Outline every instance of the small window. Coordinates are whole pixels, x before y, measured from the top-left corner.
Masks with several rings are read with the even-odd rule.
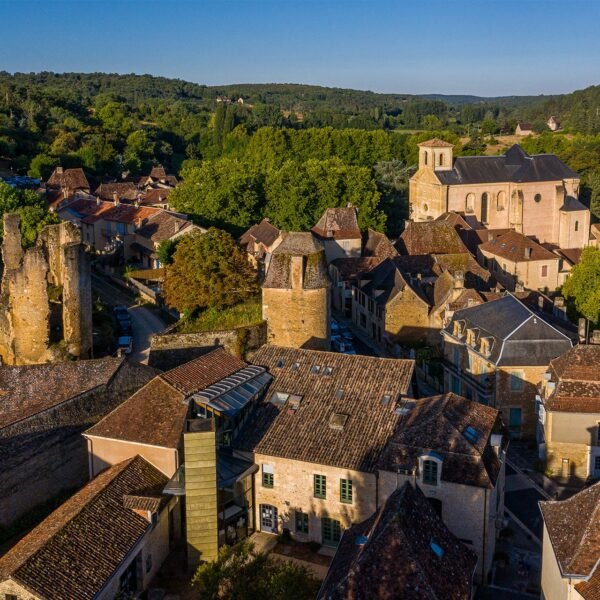
[[[391,395],[387,394],[384,394],[382,400],[382,405],[384,406],[388,406],[391,400]]]
[[[276,366],[278,368],[283,368],[285,364],[283,360],[282,361],[281,359],[277,361]]]
[[[542,265],[541,268],[541,276],[542,278],[546,278],[548,275],[548,266],[546,265]]]
[[[344,427],[348,419],[348,415],[340,413],[335,413],[330,416],[329,424],[330,428],[338,430],[343,430]]]
[[[339,521],[326,517],[322,517],[322,541],[323,545],[330,546],[337,546],[341,538],[341,524]]]
[[[340,502],[345,503],[351,504],[353,500],[353,487],[352,480],[348,479],[340,479]]]
[[[438,463],[433,460],[423,460],[423,469],[422,480],[424,484],[434,485],[438,485]]]
[[[430,547],[432,551],[436,556],[437,558],[442,559],[445,553],[443,549],[440,545],[433,541],[430,542]]]
[[[578,221],[575,221],[574,224],[574,231],[576,232],[578,231],[579,225]]]
[[[300,367],[300,364],[297,362],[295,362],[292,366],[292,371],[298,371]]]
[[[321,370],[321,366],[319,365],[313,365],[311,368],[311,373],[318,374],[319,374]]]
[[[342,389],[338,389],[335,394],[335,397],[338,399],[342,399],[344,396],[344,390]]]
[[[444,158],[443,154],[440,154],[439,157],[439,166],[443,166],[444,164]]]
[[[323,374],[327,376],[331,376],[333,371],[333,368],[331,367],[326,367]]]
[[[314,474],[314,498],[325,499],[326,497],[326,476]]]
[[[344,240],[342,243],[343,250],[348,251],[349,249],[349,241]]]
[[[463,434],[472,444],[476,444],[480,437],[480,435],[478,431],[469,425],[463,432]]]
[[[542,198],[541,194],[540,193],[536,193],[534,197],[534,201],[537,203],[541,202]]]
[[[425,202],[425,204],[423,204],[423,212],[428,212],[428,206]]]
[[[262,470],[262,486],[266,488],[274,488],[274,476],[273,469],[272,465],[263,465]]]
[[[596,471],[600,471],[600,456],[596,456],[595,458],[595,462],[594,467]]]
[[[301,511],[295,511],[295,529],[297,533],[305,534],[309,534],[309,515]]]
[[[510,371],[510,391],[516,392],[518,391],[522,391],[524,387],[523,375],[523,371]]]
[[[423,155],[423,164],[426,165],[428,164],[428,156],[427,152],[424,152]]]

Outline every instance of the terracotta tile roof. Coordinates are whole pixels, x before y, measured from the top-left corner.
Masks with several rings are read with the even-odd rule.
[[[579,263],[581,256],[582,252],[582,248],[575,248],[573,249],[557,249],[556,251],[560,256],[564,257],[567,262],[571,265],[575,265],[575,264]]]
[[[162,179],[166,178],[167,175],[165,169],[160,165],[156,166],[154,166],[151,170],[149,177],[155,179]]]
[[[556,559],[563,577],[589,577],[595,568],[597,572],[600,566],[600,481],[592,486],[563,501],[544,501],[539,503],[541,512],[544,520]]]
[[[266,277],[262,287],[266,288],[291,289],[292,285],[292,257],[303,257],[303,277],[302,284],[304,289],[315,289],[328,287],[330,283],[323,243],[308,232],[291,232],[285,234],[281,243],[273,252]]]
[[[161,375],[162,379],[168,383],[174,388],[187,396],[191,395],[246,367],[248,363],[230,354],[221,348],[216,349],[178,367],[166,372]]]
[[[123,199],[132,201],[136,199],[139,193],[137,186],[132,182],[116,182],[112,183],[104,183],[98,186],[94,194],[103,200],[110,201],[114,201],[115,194],[121,201]]]
[[[246,427],[234,441],[235,447],[261,454],[369,472],[374,470],[380,453],[391,435],[399,418],[395,411],[397,398],[409,392],[414,365],[412,360],[384,359],[357,355],[357,356],[265,345],[255,353],[251,363],[267,368],[274,378],[264,399],[257,405],[251,426]],[[285,405],[280,408],[270,401],[274,392],[301,396],[298,409],[292,415]],[[347,420],[341,428],[334,428],[329,424],[335,414],[347,415]]]
[[[147,219],[160,213],[161,209],[149,207],[137,207],[130,204],[120,204],[117,206],[112,202],[104,201],[91,198],[77,198],[60,209],[60,211],[67,211],[77,216],[85,223],[92,224],[101,219],[125,223],[135,223],[141,220]]]
[[[373,230],[369,228],[366,234],[362,253],[363,257],[369,257],[390,258],[398,256],[398,252],[388,237],[384,234]]]
[[[454,227],[449,223],[445,221],[437,221],[415,222],[409,221],[397,244],[397,247],[401,254],[416,255],[468,253],[468,251]]]
[[[579,583],[575,586],[576,591],[580,594],[583,600],[600,600],[600,564],[594,571],[591,577],[586,581]]]
[[[156,377],[96,424],[85,432],[85,435],[128,441],[169,448],[178,448],[188,414],[188,400],[191,395],[217,382],[247,366],[245,362],[229,354],[221,348],[216,349]]]
[[[188,414],[188,403],[184,394],[177,391],[160,377],[156,377],[148,383],[101,420],[85,432],[84,436],[92,436],[139,443],[167,448],[178,448]]]
[[[452,148],[453,144],[449,143],[438,138],[435,138],[428,140],[417,145],[420,147],[448,147]]]
[[[551,411],[600,413],[600,346],[579,344],[550,362],[549,369],[552,380],[556,385],[555,389],[545,403],[546,409]]]
[[[148,189],[140,199],[140,204],[142,205],[151,206],[159,204],[168,204],[168,198],[172,189],[170,188],[163,189],[163,188],[156,189]]]
[[[82,168],[63,169],[58,166],[53,172],[47,182],[48,186],[59,188],[63,188],[71,192],[79,189],[84,190],[90,190],[90,185]]]
[[[455,311],[481,304],[487,300],[481,293],[476,290],[466,288],[461,293],[454,301],[449,303],[449,310]]]
[[[558,262],[559,258],[556,254],[545,248],[534,240],[515,231],[511,231],[481,244],[480,250],[513,262],[525,262],[545,260],[554,260]]]
[[[472,227],[465,218],[464,214],[453,211],[449,211],[442,214],[434,220],[439,221],[443,221],[448,223],[456,229],[470,230]]]
[[[95,598],[105,584],[127,557],[138,541],[150,527],[149,521],[124,505],[124,497],[131,494],[154,497],[167,484],[167,478],[148,462],[138,456],[107,469],[53,512],[0,559],[0,578],[14,580],[36,595],[47,600],[85,600]]]
[[[148,239],[157,244],[170,239],[177,234],[183,231],[194,229],[193,222],[166,211],[161,211],[150,217],[144,224],[144,225],[136,230],[136,235]]]
[[[402,488],[395,490],[378,512],[362,523],[353,526],[345,532],[316,600],[357,600],[361,599],[382,600],[469,600],[471,596],[471,581],[477,562],[477,556],[457,539],[447,528],[418,487],[414,487],[407,481]],[[436,544],[444,554],[440,557],[434,552],[431,543]]]
[[[408,413],[399,422],[395,433],[382,455],[378,464],[379,469],[396,473],[399,469],[415,470],[419,457],[425,452],[434,451],[443,457],[441,480],[468,485],[491,488],[495,485],[501,466],[499,459],[490,443],[491,433],[502,433],[502,427],[498,410],[450,393],[414,401],[412,405],[407,405]],[[478,434],[477,440],[469,439],[464,433],[467,427],[472,427]]]
[[[94,388],[108,384],[116,373],[125,362],[125,358],[104,358],[83,361],[22,366],[8,366],[0,367],[0,429],[53,407]]]
[[[532,126],[530,123],[520,122],[517,124],[521,131],[532,131]]]
[[[311,230],[318,236],[325,239],[361,239],[361,234],[358,222],[358,213],[356,207],[348,206],[349,207],[327,208],[317,223]]]
[[[280,234],[280,230],[270,223],[268,219],[263,219],[261,222],[250,227],[240,238],[239,243],[245,246],[256,243],[269,247],[276,241]],[[247,248],[247,251],[254,252],[255,248]]]

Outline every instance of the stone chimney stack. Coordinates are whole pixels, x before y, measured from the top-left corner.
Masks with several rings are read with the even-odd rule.
[[[600,330],[594,330],[593,329],[592,334],[590,342],[591,344],[600,345]]]
[[[119,206],[120,204],[120,200],[117,192],[114,192],[113,195],[113,202],[115,206]]]
[[[567,311],[564,297],[558,296],[554,299],[553,306],[553,315],[558,318],[565,320],[567,319],[566,311]]]
[[[59,166],[55,168],[56,172],[56,173],[60,175],[64,173],[64,168],[61,166]]]
[[[526,247],[524,250],[524,255],[525,259],[529,259],[531,258],[532,248],[530,247]]]

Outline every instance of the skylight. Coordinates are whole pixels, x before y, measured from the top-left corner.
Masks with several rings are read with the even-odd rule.
[[[476,444],[480,437],[480,433],[475,429],[471,426],[467,426],[467,427],[463,432],[463,434],[467,439],[469,441],[473,444]]]
[[[311,368],[311,373],[318,374],[319,374],[321,370],[321,366],[319,365],[313,365]]]
[[[391,395],[387,394],[384,394],[382,399],[382,403],[384,406],[388,406],[390,401],[391,401]]]
[[[439,559],[443,558],[444,554],[444,549],[434,541],[430,541],[430,547],[433,552]]]
[[[333,368],[331,367],[326,367],[324,370],[324,375],[329,376],[332,374],[333,370]]]
[[[343,398],[344,394],[344,390],[342,389],[338,389],[335,394],[335,397],[339,399]]]
[[[296,371],[299,370],[300,366],[300,365],[298,362],[294,362],[292,366],[292,371]]]
[[[281,359],[277,361],[276,366],[279,368],[283,368],[285,364],[283,360],[282,361]]]
[[[343,429],[348,419],[348,415],[341,413],[333,413],[330,418],[329,423],[330,428],[339,430]]]

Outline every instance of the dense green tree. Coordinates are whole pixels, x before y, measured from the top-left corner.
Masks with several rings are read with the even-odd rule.
[[[159,244],[158,248],[156,253],[159,261],[162,267],[172,264],[174,254],[177,247],[177,243],[180,238],[170,239],[165,240]]]
[[[28,172],[29,176],[45,180],[49,177],[54,169],[60,164],[60,160],[58,158],[49,156],[45,154],[37,154],[32,160]]]
[[[198,568],[192,580],[193,586],[198,591],[198,598],[209,600],[290,600],[314,600],[320,584],[306,568],[297,565],[288,561],[274,560],[262,553],[256,552],[252,543],[246,540],[232,546],[223,546],[219,551],[218,557],[215,561],[203,563]]]
[[[598,219],[600,219],[600,168],[596,169],[593,169],[587,172],[584,178],[584,184],[582,187],[582,199],[588,203],[592,215]]]
[[[240,248],[229,234],[216,228],[209,228],[205,234],[197,231],[181,237],[173,256],[172,263],[166,267],[166,275],[164,289],[167,304],[183,313],[188,313],[197,309],[227,307],[246,300],[257,293],[258,285],[255,272],[248,261],[246,253]]]
[[[381,208],[387,217],[386,230],[387,234],[394,237],[400,234],[402,230],[404,220],[409,217],[408,210],[408,192],[409,180],[414,172],[414,168],[409,167],[399,160],[393,160],[389,161],[383,161],[376,164],[374,170],[378,187],[382,195]]]
[[[562,288],[562,292],[567,299],[572,302],[576,310],[582,315],[596,325],[600,324],[600,249],[593,247],[588,247],[583,250],[580,262],[573,267],[569,276]]]

